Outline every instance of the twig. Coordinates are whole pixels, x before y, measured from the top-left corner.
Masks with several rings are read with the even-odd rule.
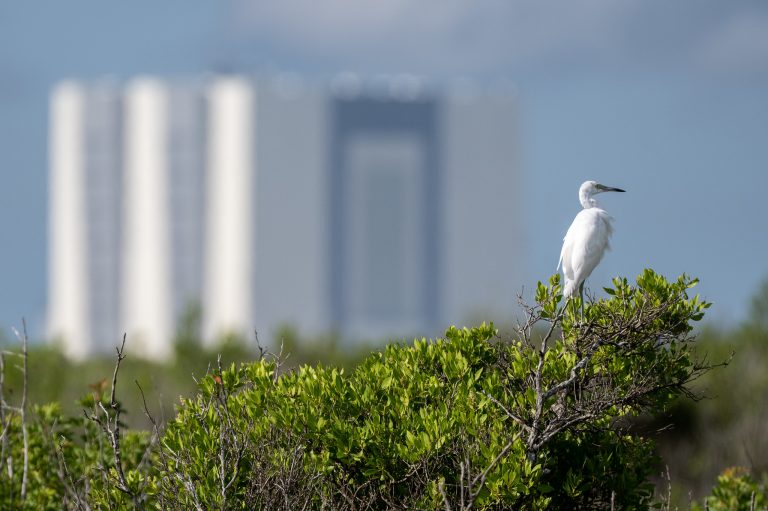
[[[477,497],[478,497],[485,483],[488,473],[494,468],[501,458],[505,455],[520,436],[520,432],[517,432],[513,438],[499,453],[486,468],[482,473],[478,475],[473,479],[469,489],[469,499],[465,507],[466,510],[471,510]]]
[[[5,413],[6,409],[6,403],[4,397],[4,392],[5,364],[4,360],[5,354],[0,351],[0,428],[2,428],[2,432],[0,432],[0,471],[2,468],[2,464],[6,463],[6,457],[5,455],[8,441],[7,436],[7,432],[9,428],[10,421],[6,422],[6,417]]]
[[[438,483],[438,489],[440,493],[443,498],[446,511],[452,511],[452,507],[451,506],[447,495],[445,491],[444,485],[444,481],[442,478]]]
[[[111,391],[110,406],[114,413],[114,426],[110,435],[111,440],[114,453],[114,459],[120,482],[123,487],[129,495],[133,496],[131,491],[128,488],[127,482],[123,471],[120,446],[120,426],[119,422],[120,410],[120,406],[116,399],[116,392],[117,378],[121,362],[125,357],[123,352],[126,339],[126,335],[124,334],[120,348],[116,348],[117,355],[117,359],[113,375]]]
[[[65,458],[63,447],[61,441],[65,439],[62,437],[58,443],[52,439],[58,464],[57,474],[64,488],[66,493],[70,494],[75,501],[75,509],[82,509],[86,511],[90,511],[90,507],[87,500],[82,500],[79,492],[78,492]],[[53,437],[53,431],[49,431],[49,436]]]
[[[217,358],[217,368],[220,381],[217,386],[216,395],[219,405],[215,409],[220,421],[219,435],[220,439],[219,457],[220,467],[220,490],[222,501],[222,509],[224,509],[227,499],[227,492],[240,475],[240,462],[243,456],[243,451],[238,441],[237,435],[233,434],[236,430],[229,411],[229,392],[223,379],[224,373],[220,353]],[[233,468],[231,477],[227,480],[226,469],[228,465]],[[227,456],[234,451],[234,458]]]
[[[125,358],[124,351],[126,336],[124,333],[122,340],[121,346],[116,348],[117,358],[113,375],[109,406],[112,410],[112,414],[107,410],[103,404],[99,401],[98,405],[105,417],[105,420],[100,419],[96,414],[86,415],[91,421],[97,422],[109,439],[113,452],[115,468],[118,479],[117,489],[129,496],[133,501],[135,508],[139,503],[137,495],[131,490],[127,482],[122,465],[122,459],[120,441],[120,406],[116,399],[116,394],[117,378],[121,362]]]
[[[140,392],[142,399],[144,413],[152,425],[152,435],[149,443],[139,463],[138,468],[144,467],[149,461],[152,450],[159,440],[160,436],[160,431],[156,421],[148,409],[143,389],[137,380],[134,381]],[[147,477],[141,487],[140,495],[144,493],[143,491],[149,483],[149,479]],[[160,457],[163,463],[167,464],[167,460],[165,454],[161,448],[160,453]]]
[[[525,431],[530,433],[532,429],[521,417],[513,413],[508,409],[500,402],[491,395],[485,391],[481,391],[483,395],[487,397],[504,411],[506,415],[521,426]]]
[[[540,348],[537,352],[538,358],[537,366],[534,375],[534,389],[536,401],[532,422],[527,442],[529,458],[533,459],[536,455],[536,451],[531,448],[537,443],[539,432],[539,426],[544,410],[544,403],[546,396],[542,391],[542,383],[544,363],[548,347],[547,345],[557,325],[563,319],[563,313],[561,312],[551,319],[550,324],[547,334],[542,339]]]
[[[29,458],[29,441],[26,420],[26,413],[28,390],[28,349],[27,351],[28,338],[26,320],[22,317],[22,333],[15,331],[16,336],[22,342],[22,374],[23,378],[22,399],[19,411],[21,422],[23,441],[23,468],[20,495],[22,503],[26,500],[28,478]]]

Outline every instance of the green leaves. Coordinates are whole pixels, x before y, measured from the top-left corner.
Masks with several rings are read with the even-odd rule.
[[[653,445],[644,438],[618,430],[617,423],[642,411],[657,412],[686,390],[685,383],[699,371],[691,344],[692,323],[701,319],[710,304],[688,294],[697,281],[684,275],[672,282],[648,269],[632,282],[616,277],[601,300],[581,304],[578,298],[564,304],[559,274],[536,286],[536,304],[525,310],[530,321],[515,338],[501,339],[492,323],[472,328],[449,327],[442,340],[417,339],[411,344],[393,344],[367,358],[353,372],[317,365],[284,372],[276,359],[218,368],[200,380],[198,395],[180,403],[177,412],[150,450],[148,433],[127,433],[122,438],[124,469],[129,491],[142,496],[144,507],[193,509],[360,508],[444,509],[446,503],[472,502],[472,509],[575,509],[603,507],[614,494],[616,508],[634,509],[646,507],[650,498],[648,476],[654,460]],[[37,407],[37,421],[31,431],[36,504],[41,509],[60,507],[65,481],[44,469],[59,465],[58,452],[80,481],[89,480],[88,499],[95,508],[125,509],[134,504],[114,485],[114,461],[91,420],[63,418],[57,406]],[[0,490],[18,494],[18,481],[0,480]],[[19,425],[15,419],[9,423],[9,438],[18,439]],[[9,450],[17,460],[20,443],[10,442]],[[89,408],[100,406],[93,395],[82,403]],[[60,439],[58,446],[44,442],[52,437]]]
[[[691,508],[697,511],[705,509],[715,511],[750,511],[756,509],[765,509],[768,504],[768,487],[765,482],[757,483],[744,468],[733,467],[727,469],[719,476],[710,496],[704,499],[704,507],[696,504]]]
[[[269,456],[259,460],[258,446],[263,445],[265,432],[271,435],[269,450],[285,452],[297,443],[306,454],[300,462],[306,478],[329,477],[328,483],[350,485],[355,488],[367,488],[367,481],[380,481],[387,494],[399,495],[414,506],[428,490],[415,488],[409,474],[426,473],[425,484],[433,489],[441,477],[454,489],[459,466],[468,454],[474,467],[490,466],[517,429],[484,394],[486,388],[502,393],[500,373],[494,366],[504,345],[492,342],[497,332],[491,324],[484,324],[472,329],[449,328],[443,341],[416,340],[412,346],[390,345],[384,352],[372,355],[348,377],[335,368],[307,367],[274,378],[274,367],[262,361],[226,371],[220,375],[221,385],[213,378],[205,378],[201,384],[202,393],[197,400],[186,402],[164,436],[164,446],[170,452],[185,452],[185,463],[171,465],[178,475],[164,480],[169,483],[184,476],[197,480],[198,495],[219,495],[219,477],[212,475],[209,466],[213,455],[221,450],[222,414],[211,410],[217,406],[218,389],[229,389],[225,402],[218,402],[229,410],[232,431],[251,431],[237,442],[250,447],[239,461],[241,468],[227,467],[226,479],[247,466],[260,465],[270,472],[282,470]],[[529,492],[540,473],[525,463],[508,462],[500,461],[506,472],[491,474],[495,490],[478,496],[478,503],[509,500],[510,496]],[[182,486],[173,490],[183,502],[193,502],[194,497]],[[212,505],[215,497],[202,503]]]
[[[535,297],[542,310],[541,317],[545,319],[554,319],[560,312],[559,305],[562,299],[562,289],[560,285],[560,274],[555,274],[550,277],[548,287],[538,281]]]
[[[523,339],[500,341],[492,323],[473,328],[449,328],[442,340],[416,339],[412,345],[389,345],[384,352],[372,355],[348,376],[334,368],[306,366],[275,378],[275,367],[263,361],[223,372],[220,385],[208,378],[203,381],[201,398],[184,406],[165,438],[176,438],[174,446],[195,445],[188,464],[177,466],[181,473],[194,473],[203,494],[216,494],[219,482],[206,472],[211,455],[221,449],[221,413],[203,413],[219,390],[227,389],[227,409],[245,412],[242,416],[230,414],[234,431],[250,431],[239,443],[258,451],[266,432],[272,436],[268,451],[287,452],[298,445],[305,454],[300,462],[306,478],[326,477],[324,484],[349,486],[374,498],[396,495],[402,507],[424,506],[425,494],[436,509],[444,506],[440,486],[451,500],[467,482],[459,479],[462,468],[474,467],[475,473],[488,469],[484,486],[476,489],[475,507],[524,506],[534,509],[556,502],[584,506],[606,492],[620,492],[623,507],[638,505],[650,498],[645,482],[653,455],[648,442],[616,434],[611,427],[617,419],[654,406],[662,407],[677,394],[693,370],[686,336],[691,322],[699,320],[708,304],[686,294],[696,281],[685,276],[671,282],[647,269],[632,287],[627,279],[614,279],[607,299],[585,304],[584,316],[565,313],[559,275],[538,286],[532,317],[555,326],[562,324],[562,335],[546,342]],[[270,472],[282,470],[268,454],[261,462],[247,450],[240,462],[244,467],[258,465]],[[411,477],[420,473],[418,485]],[[575,467],[573,459],[585,460]]]

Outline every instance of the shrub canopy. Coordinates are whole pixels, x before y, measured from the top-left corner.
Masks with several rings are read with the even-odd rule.
[[[606,299],[581,304],[578,298],[564,304],[558,275],[537,287],[535,306],[523,306],[524,318],[515,338],[501,338],[491,323],[472,328],[449,328],[442,339],[392,345],[372,355],[350,373],[334,367],[308,366],[285,372],[279,357],[266,356],[252,363],[215,369],[199,382],[199,395],[180,403],[177,415],[164,429],[129,439],[122,462],[125,472],[122,490],[113,455],[103,449],[84,457],[91,444],[87,438],[75,439],[74,425],[63,426],[54,410],[37,409],[40,432],[55,427],[66,440],[53,458],[67,461],[66,469],[39,482],[55,500],[57,494],[105,505],[177,509],[511,509],[647,508],[654,492],[647,478],[655,466],[652,442],[625,428],[628,417],[664,409],[677,396],[687,393],[686,384],[707,369],[696,361],[691,344],[692,323],[701,319],[709,304],[687,294],[696,281],[685,276],[671,282],[647,269],[632,286],[626,279],[615,279]],[[15,493],[14,482],[0,479],[4,495]],[[80,419],[82,428],[94,428],[87,419]],[[103,484],[85,484],[98,476]],[[18,454],[18,441],[9,446]]]

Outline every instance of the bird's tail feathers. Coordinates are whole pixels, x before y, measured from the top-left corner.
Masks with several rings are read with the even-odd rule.
[[[574,280],[570,280],[566,279],[563,290],[563,297],[567,299],[574,295],[578,288],[578,283]]]

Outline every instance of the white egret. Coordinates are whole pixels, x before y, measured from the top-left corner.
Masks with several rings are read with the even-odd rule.
[[[563,294],[566,299],[572,297],[577,289],[583,300],[583,286],[586,279],[600,262],[606,251],[610,249],[609,240],[613,230],[611,223],[612,219],[605,210],[601,209],[593,196],[603,192],[624,192],[624,190],[605,186],[593,181],[585,181],[579,189],[579,199],[584,209],[578,213],[565,235],[558,265],[558,271],[562,267],[564,278]]]

